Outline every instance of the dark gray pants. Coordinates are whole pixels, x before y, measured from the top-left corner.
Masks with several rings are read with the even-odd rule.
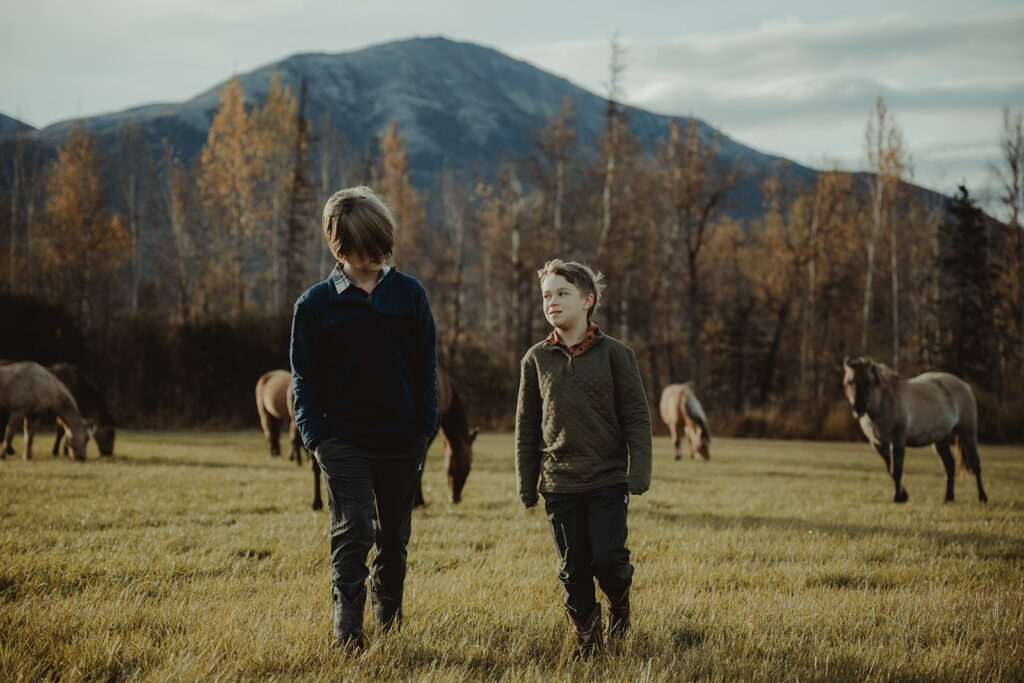
[[[601,590],[613,600],[619,598],[631,585],[634,568],[629,561],[630,552],[626,547],[627,531],[628,491],[626,483],[573,494],[544,494],[545,506],[559,559],[559,578],[563,586],[565,607],[577,622],[583,622],[591,613],[596,605],[594,585],[595,577]]]
[[[407,546],[410,537],[412,509],[426,450],[427,440],[423,439],[406,448],[380,452],[370,451],[332,439],[328,439],[318,446],[316,456],[325,479],[331,522],[331,587],[342,594],[346,601],[354,601],[362,593],[367,575],[366,558],[370,548],[374,548],[371,589],[374,594],[397,597],[400,603],[406,572]]]

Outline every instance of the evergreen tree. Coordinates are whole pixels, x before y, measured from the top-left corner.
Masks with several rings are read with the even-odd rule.
[[[992,343],[993,336],[992,275],[990,268],[988,237],[984,214],[964,186],[960,184],[958,194],[946,206],[949,217],[940,230],[940,323],[944,369],[975,383],[987,385],[991,375]]]

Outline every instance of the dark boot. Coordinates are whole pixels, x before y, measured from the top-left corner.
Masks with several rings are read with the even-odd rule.
[[[333,607],[333,624],[334,646],[344,649],[353,651],[361,649],[363,645],[363,616],[366,594],[366,590],[363,586],[352,601],[346,600],[340,589],[335,585],[332,589]]]
[[[387,633],[393,628],[400,630],[402,622],[402,591],[390,595],[377,585],[373,583],[371,593],[371,603],[374,619],[383,633]]]
[[[603,647],[601,623],[601,610],[599,605],[595,605],[591,613],[583,623],[577,622],[567,609],[566,613],[579,657],[583,659],[589,659],[599,652]]]
[[[608,638],[623,637],[629,629],[631,624],[630,601],[630,589],[628,588],[618,599],[613,600],[604,594],[602,601],[604,608],[604,614],[607,621],[607,629],[606,633]]]

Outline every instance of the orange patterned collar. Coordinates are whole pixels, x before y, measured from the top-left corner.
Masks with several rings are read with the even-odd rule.
[[[570,347],[565,344],[561,339],[558,334],[557,328],[553,330],[547,341],[549,344],[558,345],[568,351],[571,356],[578,356],[585,352],[593,343],[600,331],[598,327],[594,322],[589,321],[587,330],[580,342]]]

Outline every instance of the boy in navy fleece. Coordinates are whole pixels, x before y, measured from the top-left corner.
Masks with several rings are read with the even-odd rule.
[[[291,341],[291,358],[295,419],[304,443],[325,475],[331,519],[333,630],[336,646],[355,649],[362,646],[368,550],[375,547],[370,588],[374,619],[384,633],[401,623],[407,545],[411,530],[411,514],[427,444],[437,428],[437,372],[435,326],[425,292],[419,282],[387,264],[395,244],[396,225],[390,211],[369,188],[360,186],[339,191],[326,202],[322,219],[323,232],[338,263],[327,279],[306,291],[295,303]]]

